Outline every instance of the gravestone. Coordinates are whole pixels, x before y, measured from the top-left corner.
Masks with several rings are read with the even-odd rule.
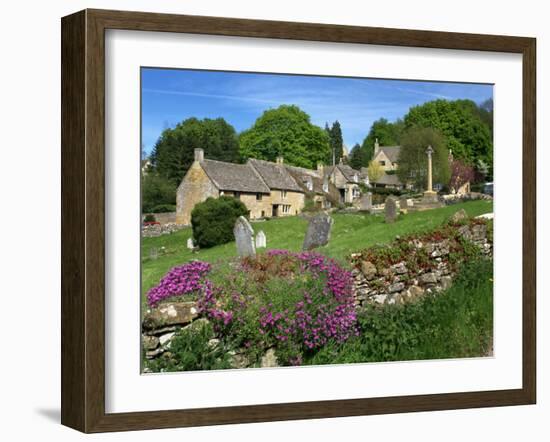
[[[321,213],[310,219],[303,244],[302,250],[307,251],[325,245],[329,242],[331,229],[334,220],[326,214]]]
[[[390,195],[386,198],[385,205],[385,219],[386,223],[393,223],[396,219],[398,214],[397,209],[397,201],[395,197]]]
[[[237,248],[237,252],[240,257],[245,257],[254,256],[256,255],[253,237],[254,232],[249,222],[244,216],[240,216],[236,221],[234,228],[234,234]]]
[[[407,213],[408,207],[408,198],[404,195],[402,196],[401,196],[399,200],[400,210],[405,213]]]
[[[187,239],[187,248],[191,250],[193,250],[195,247],[194,243],[193,238],[191,238],[191,237]]]
[[[362,210],[367,211],[371,209],[372,205],[372,194],[371,192],[367,192],[362,195],[360,199],[360,210]]]
[[[261,229],[256,236],[255,241],[256,248],[266,248],[266,236],[265,234]]]

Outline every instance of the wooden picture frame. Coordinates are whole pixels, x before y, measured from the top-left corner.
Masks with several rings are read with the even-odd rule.
[[[62,424],[84,432],[97,432],[302,419],[529,404],[536,403],[536,137],[536,40],[532,38],[302,23],[99,10],[84,10],[62,19],[62,339]],[[105,33],[107,29],[186,33],[412,47],[503,52],[521,54],[523,67],[523,156],[532,160],[523,162],[523,354],[522,358],[523,382],[519,389],[290,403],[106,414],[105,406],[105,159]]]

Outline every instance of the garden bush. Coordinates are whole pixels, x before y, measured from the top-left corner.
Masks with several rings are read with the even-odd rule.
[[[176,206],[172,204],[161,204],[153,207],[151,211],[155,213],[166,213],[175,212],[176,210]]]
[[[222,196],[219,198],[209,198],[203,202],[196,204],[191,213],[191,222],[193,233],[193,237],[197,245],[201,248],[207,248],[230,242],[234,240],[233,230],[235,222],[239,216],[247,216],[248,210],[244,204],[239,200],[235,198],[227,196]]]
[[[143,222],[146,223],[151,223],[156,222],[156,218],[155,218],[154,214],[149,213],[144,216]]]

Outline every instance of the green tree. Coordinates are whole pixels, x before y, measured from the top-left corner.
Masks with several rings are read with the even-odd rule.
[[[475,164],[480,158],[492,168],[493,158],[493,146],[490,128],[481,118],[479,108],[472,100],[459,100],[451,101],[440,99],[412,107],[404,118],[406,128],[411,128],[417,126],[439,130],[446,137],[447,148],[451,149],[454,157],[470,165]]]
[[[395,146],[400,144],[400,138],[404,128],[403,120],[399,119],[392,123],[383,117],[373,123],[369,132],[362,144],[362,146],[368,155],[370,152],[369,162],[372,158],[374,151],[374,145],[377,138],[380,146]]]
[[[333,123],[330,129],[327,123],[325,126],[325,130],[329,138],[330,146],[330,156],[326,160],[327,163],[332,164],[334,158],[334,162],[339,162],[340,159],[343,158],[343,138],[340,124],[338,120]]]
[[[155,212],[155,207],[163,205],[174,205],[176,201],[176,185],[171,181],[166,178],[150,172],[142,176],[142,187],[141,191],[142,197],[142,213]]]
[[[384,169],[382,167],[378,162],[374,161],[370,161],[367,169],[367,173],[370,181],[372,182],[376,182],[381,178],[384,173]]]
[[[283,105],[278,108],[265,111],[256,121],[251,128],[241,133],[239,138],[241,156],[245,158],[254,158],[275,161],[277,156],[282,155],[287,163],[298,166],[310,168],[315,168],[318,162],[324,162],[331,155],[329,138],[326,132],[321,128],[312,124],[309,115],[293,105]]]
[[[362,167],[366,167],[368,165],[368,161],[366,159],[366,155],[364,149],[362,149],[360,144],[356,143],[351,150],[349,156],[349,165],[353,168],[358,170]]]
[[[172,128],[165,129],[156,143],[150,157],[153,171],[177,186],[194,160],[194,148],[203,148],[206,158],[230,162],[238,162],[240,158],[239,154],[238,139],[234,128],[222,118],[200,120],[196,118],[188,118]]]
[[[404,126],[403,120],[399,119],[392,123],[383,117],[373,123],[359,150],[354,147],[350,156],[350,164],[353,164],[353,168],[367,167],[374,156],[374,146],[376,139],[378,139],[380,146],[392,146],[399,145],[401,134],[403,132]]]
[[[446,139],[440,132],[431,128],[413,127],[408,129],[402,134],[401,141],[401,148],[398,161],[399,165],[397,172],[399,178],[401,182],[412,182],[417,189],[425,189],[427,184],[427,176],[428,158],[426,152],[428,146],[432,146],[433,150],[432,159],[432,164],[433,182],[445,185],[449,184],[450,176],[449,154],[446,144]]]

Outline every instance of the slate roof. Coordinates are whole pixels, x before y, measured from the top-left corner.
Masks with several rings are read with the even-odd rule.
[[[317,171],[299,167],[286,165],[286,168],[290,174],[302,189],[307,192],[313,191],[317,194],[324,194],[323,187],[323,179]],[[312,190],[309,190],[306,183],[309,179],[312,183]]]
[[[219,190],[256,193],[270,193],[270,189],[254,169],[248,164],[237,164],[205,159],[199,163],[203,169]]]
[[[303,192],[302,188],[297,184],[295,180],[290,174],[284,165],[257,159],[249,159],[246,165],[249,165],[257,172],[268,188],[282,190],[287,190],[299,192]]]
[[[401,146],[381,146],[379,149],[385,153],[385,154],[392,163],[397,163],[399,158],[399,151],[400,153]]]
[[[335,166],[330,166],[325,168],[325,175],[331,175],[335,167],[340,171],[348,182],[353,183],[360,182],[363,177],[364,179],[364,174],[361,172],[352,168],[351,166],[343,164],[338,164]],[[354,177],[356,174],[359,180],[355,182]]]

